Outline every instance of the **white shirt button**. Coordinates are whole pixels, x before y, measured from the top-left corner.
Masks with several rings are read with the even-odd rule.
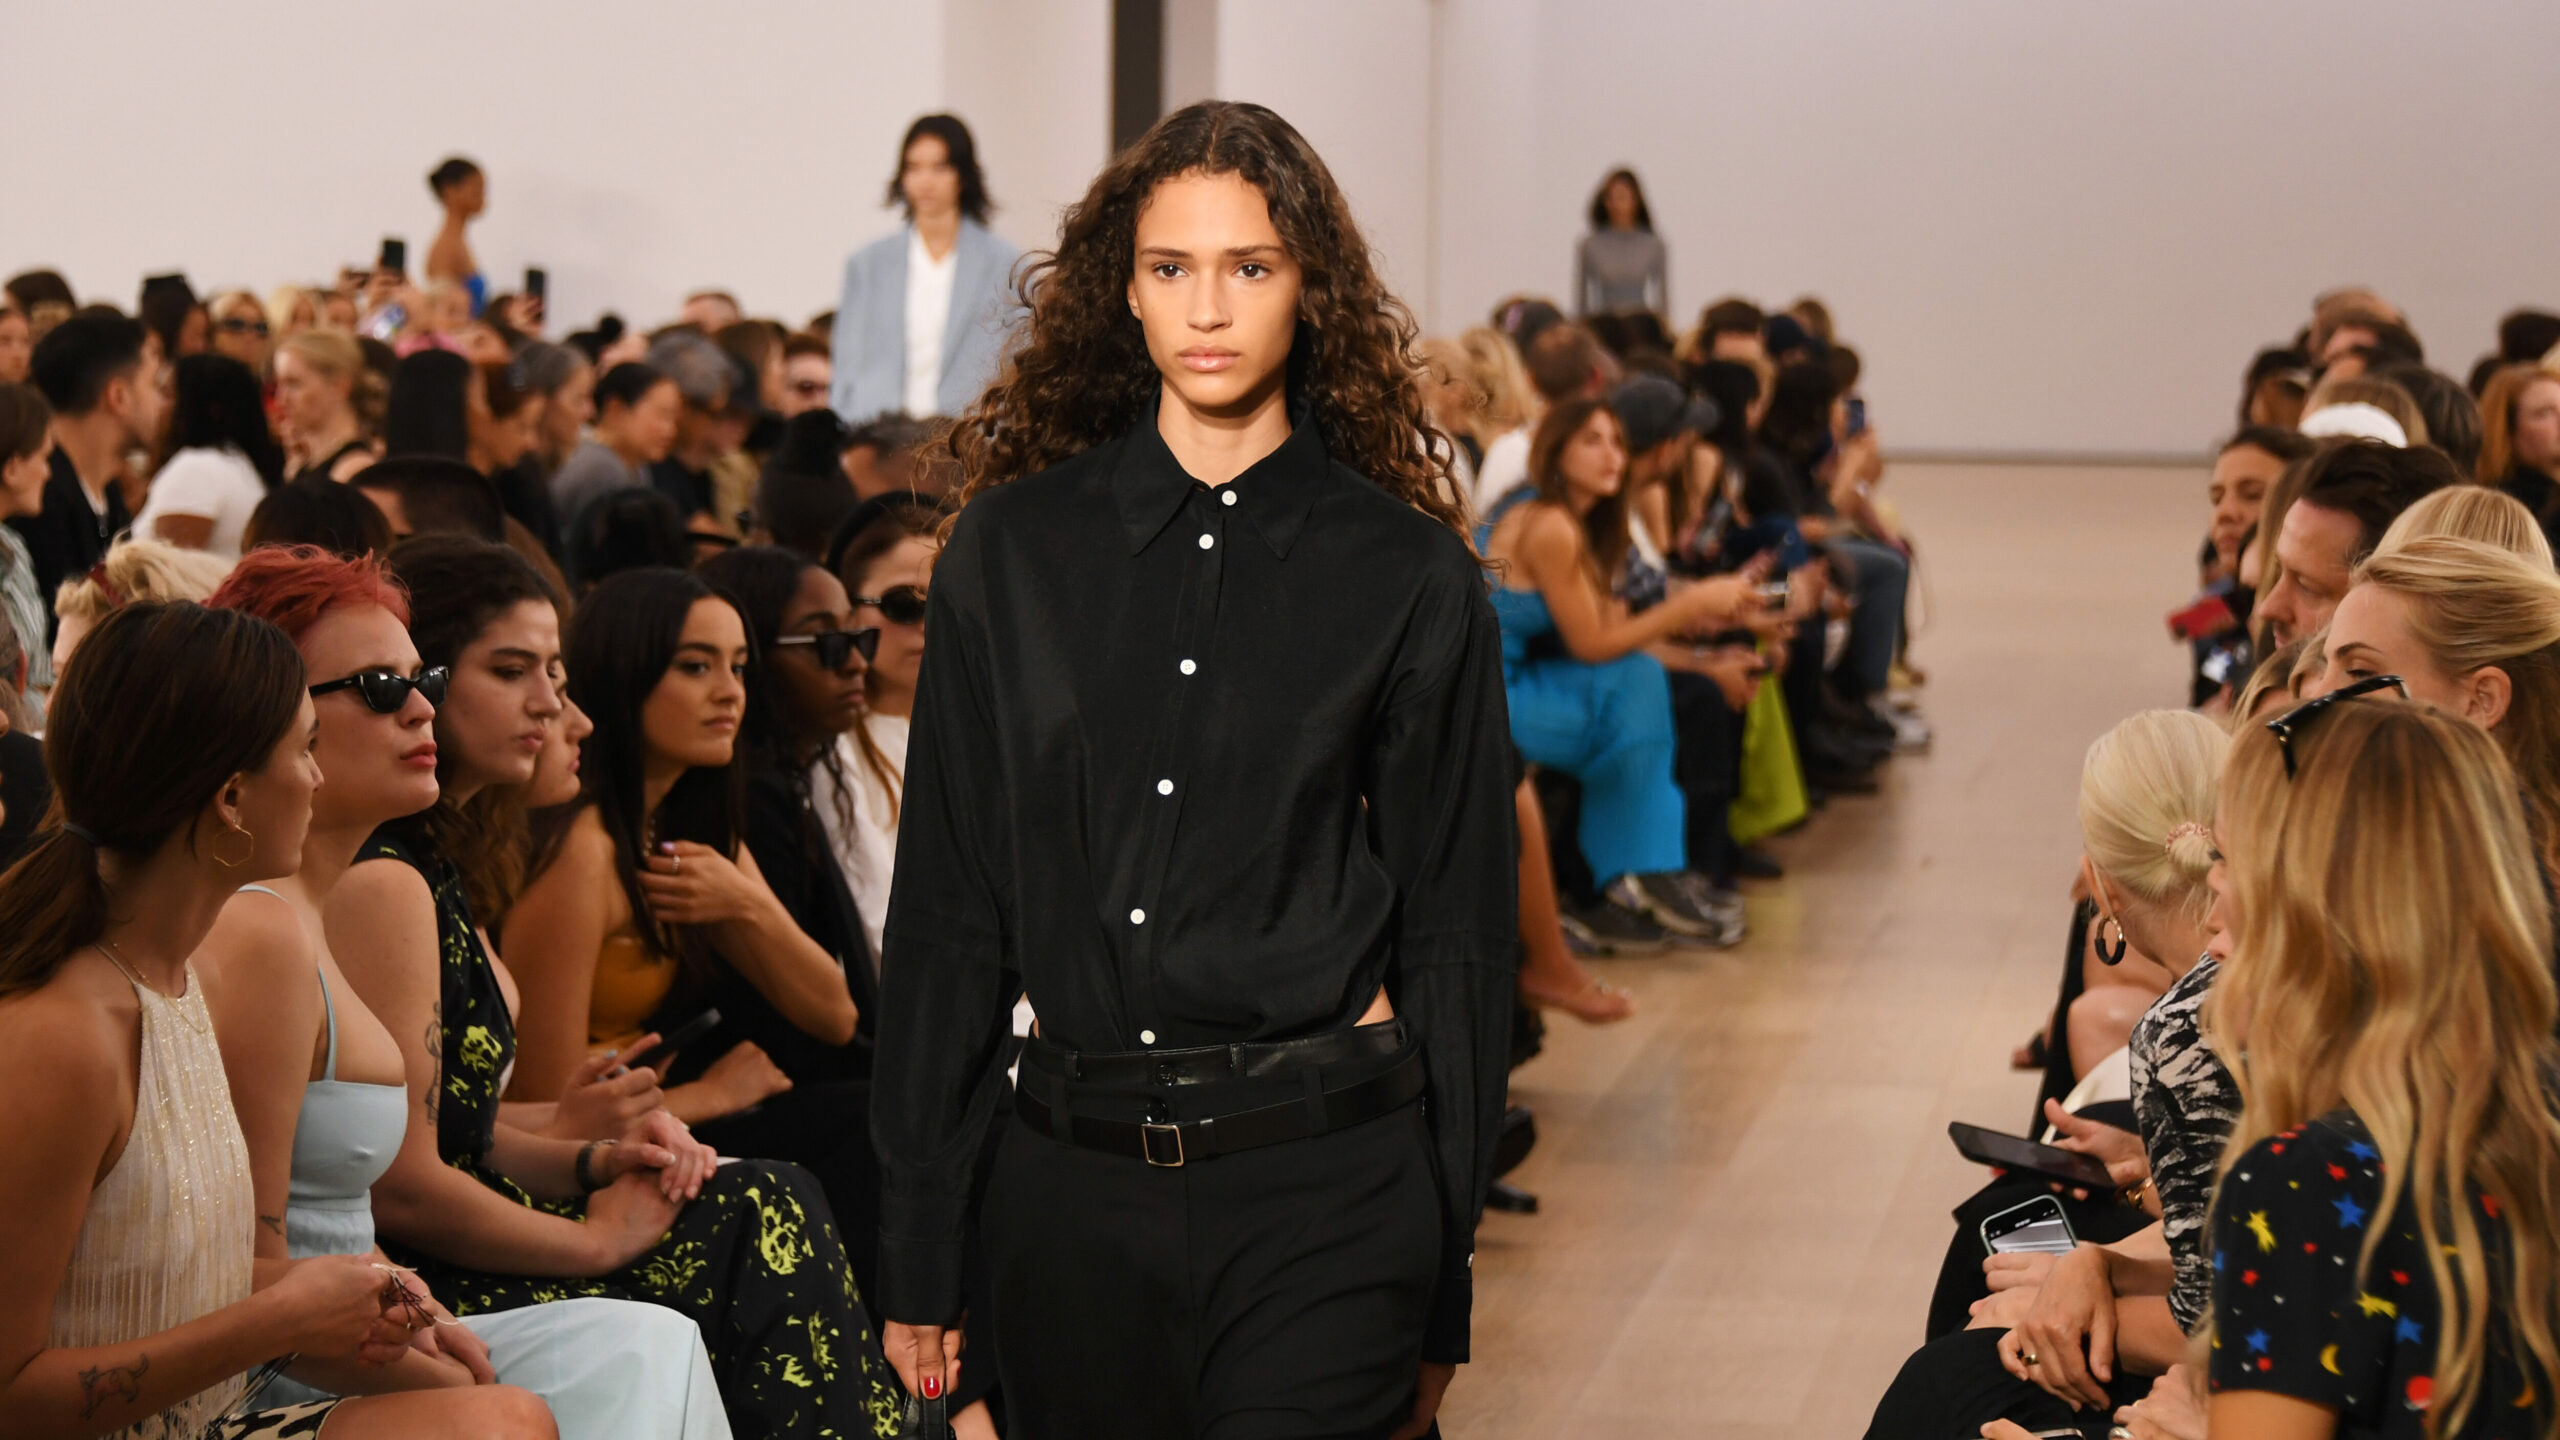
[[[1194,660],[1186,658],[1181,661],[1179,668],[1181,673],[1186,676],[1196,673],[1197,665]]]
[[[1228,490],[1221,494],[1221,503],[1228,506],[1232,506],[1238,503],[1238,498],[1235,492]]]
[[[1160,795],[1169,796],[1174,792],[1174,783],[1170,778],[1159,780],[1156,790]]]
[[[1213,548],[1215,541],[1212,535],[1204,533],[1199,538],[1199,548],[1206,550]]]
[[[1142,925],[1146,918],[1146,912],[1141,908],[1133,908],[1129,913],[1130,923],[1134,925]]]
[[[1140,1031],[1140,1038],[1143,1044],[1151,1045],[1155,1043],[1157,1038],[1155,1033],[1150,1029]]]

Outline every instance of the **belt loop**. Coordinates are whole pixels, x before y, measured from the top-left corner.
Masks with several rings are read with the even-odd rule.
[[[1050,1135],[1057,1142],[1070,1144],[1074,1142],[1073,1115],[1069,1104],[1065,1078],[1052,1073],[1048,1077],[1051,1096]],[[1067,1065],[1074,1065],[1074,1052],[1067,1052]]]
[[[1322,1071],[1322,1066],[1310,1065],[1301,1070],[1302,1088],[1310,1135],[1319,1135],[1327,1132],[1329,1128]]]
[[[1066,1078],[1079,1080],[1083,1078],[1081,1072],[1081,1053],[1073,1050],[1060,1050],[1063,1074]]]

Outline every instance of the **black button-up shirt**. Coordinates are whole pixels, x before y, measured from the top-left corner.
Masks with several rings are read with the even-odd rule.
[[[886,921],[873,1124],[884,1173],[880,1306],[908,1323],[950,1323],[960,1310],[960,1235],[973,1164],[1004,1079],[1009,1007],[1026,990],[1048,1040],[1073,1050],[1132,1051],[1278,1039],[1352,1027],[1382,986],[1423,1045],[1447,1236],[1424,1358],[1465,1359],[1472,1241],[1504,1093],[1517,958],[1514,780],[1497,627],[1478,560],[1457,535],[1328,457],[1315,422],[1302,418],[1280,449],[1216,489],[1186,475],[1149,416],[1129,434],[1034,476],[982,493],[961,517],[938,563],[909,751],[895,887]]]

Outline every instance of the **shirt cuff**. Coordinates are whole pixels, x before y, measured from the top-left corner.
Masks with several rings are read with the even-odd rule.
[[[963,1246],[958,1242],[900,1238],[884,1232],[880,1237],[878,1278],[879,1295],[874,1298],[882,1318],[912,1325],[957,1325],[963,1310]]]
[[[1430,1309],[1426,1318],[1421,1358],[1424,1363],[1465,1364],[1470,1358],[1470,1329],[1472,1302],[1472,1269],[1442,1272],[1436,1283]]]

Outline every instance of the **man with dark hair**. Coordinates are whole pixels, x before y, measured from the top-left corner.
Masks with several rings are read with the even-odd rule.
[[[113,537],[132,523],[119,483],[128,452],[157,445],[165,418],[167,377],[158,342],[141,324],[111,312],[82,311],[56,325],[33,349],[29,378],[54,409],[54,444],[41,512],[9,519],[29,553],[40,595],[49,601],[64,580],[83,575],[103,557]]]
[[[822,407],[795,416],[784,425],[781,443],[762,468],[754,498],[755,527],[770,543],[819,561],[839,523],[860,502],[842,461],[854,435],[833,412]]]
[[[1548,407],[1568,400],[1597,394],[1615,379],[1614,364],[1590,329],[1574,321],[1548,327],[1528,347],[1523,358],[1532,384]]]
[[[784,419],[827,406],[832,380],[832,359],[830,342],[822,336],[793,332],[783,343],[784,381],[779,414]]]
[[[1699,349],[1707,360],[1744,360],[1769,358],[1764,336],[1766,316],[1756,304],[1740,297],[1728,297],[1708,305],[1701,315]]]
[[[852,429],[842,453],[844,469],[859,500],[867,501],[890,491],[913,489],[917,452],[932,434],[927,422],[893,410]]]
[[[504,508],[495,486],[477,470],[460,461],[425,455],[394,455],[358,472],[349,480],[381,509],[391,528],[394,543],[418,534],[459,533],[496,544],[506,541]]]
[[[2373,550],[2396,517],[2423,496],[2465,481],[2449,457],[2430,446],[2401,448],[2370,440],[2346,440],[2324,446],[2308,464],[2299,493],[2285,510],[2272,547],[2276,578],[2259,600],[2256,614],[2270,635],[2269,650],[2325,628],[2351,580],[2353,566]]]
[[[2478,403],[2459,381],[2421,364],[2401,363],[2370,370],[2371,377],[2399,386],[2414,401],[2426,428],[2427,442],[2445,453],[2463,475],[2475,473],[2483,440],[2483,422]]]

